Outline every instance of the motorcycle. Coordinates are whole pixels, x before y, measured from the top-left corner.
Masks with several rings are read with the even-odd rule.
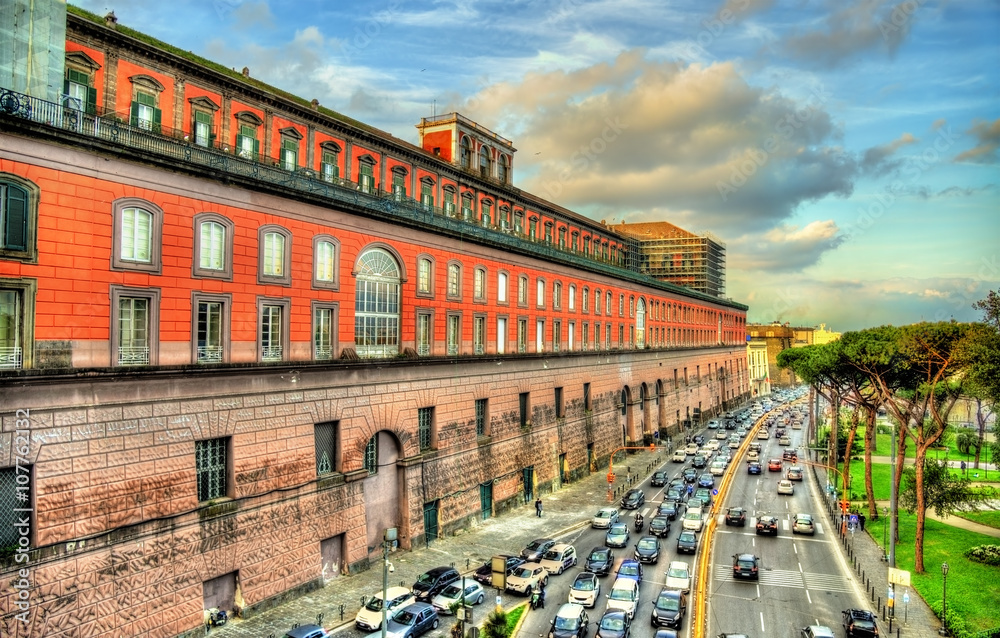
[[[208,609],[208,624],[213,627],[222,626],[226,624],[228,619],[228,615],[226,611],[215,608]]]
[[[643,530],[644,525],[644,521],[642,517],[635,517],[634,527],[635,531],[640,532]]]
[[[536,589],[532,591],[530,602],[530,606],[533,611],[540,608],[544,608],[544,592],[540,590]]]

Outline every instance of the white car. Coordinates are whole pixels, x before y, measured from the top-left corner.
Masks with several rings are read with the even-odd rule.
[[[760,459],[759,454],[756,450],[752,449],[748,451],[746,461],[751,462],[755,461],[759,462]]]
[[[717,460],[713,462],[710,468],[710,473],[714,476],[722,476],[725,472],[726,467],[726,463],[722,461]]]
[[[777,489],[777,493],[780,494],[793,495],[794,491],[794,486],[791,481],[786,479],[778,480]]]
[[[682,529],[700,532],[703,527],[703,513],[701,507],[692,507],[687,510],[684,516],[682,523]]]
[[[616,508],[606,507],[598,511],[592,520],[591,525],[593,529],[606,529],[619,520],[619,513]]]
[[[539,562],[548,574],[560,575],[567,569],[577,564],[578,558],[573,545],[564,543],[560,543],[555,545],[547,551]]]
[[[453,606],[462,598],[462,581],[456,581],[447,587],[439,594],[432,599],[432,605],[437,609],[440,614],[451,614]],[[473,580],[465,580],[464,599],[466,605],[474,605],[481,604],[485,598],[485,593],[481,585],[477,582]]]
[[[686,455],[690,456],[696,454],[698,450],[698,445],[695,443],[688,443],[684,449]]]
[[[515,592],[527,595],[538,583],[547,583],[548,579],[548,572],[538,562],[532,562],[523,564],[514,570],[506,579],[506,590]]]
[[[713,451],[717,451],[720,447],[720,441],[716,439],[711,439],[706,444],[706,448],[707,448]]]
[[[677,449],[673,454],[671,460],[676,463],[685,463],[687,460],[687,454],[685,449]]]
[[[379,591],[369,599],[365,605],[357,612],[355,623],[357,628],[366,632],[372,632],[380,629],[382,622],[382,592]],[[388,587],[386,592],[388,603],[386,611],[387,617],[391,617],[395,611],[417,601],[409,588],[397,587]]]
[[[666,579],[665,584],[667,588],[676,589],[680,590],[686,593],[690,591],[690,572],[688,563],[681,561],[671,561],[666,572]]]
[[[718,429],[720,425],[719,421],[717,420],[710,420],[707,425],[708,429]]]
[[[581,605],[590,608],[594,608],[600,595],[601,589],[601,585],[597,575],[591,572],[586,571],[578,574],[569,592],[568,602]]]
[[[634,617],[638,602],[639,590],[637,581],[630,578],[618,578],[614,582],[608,595],[607,608],[608,611],[614,610],[623,611],[630,619]]]

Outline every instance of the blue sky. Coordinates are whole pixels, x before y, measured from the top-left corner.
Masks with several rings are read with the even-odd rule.
[[[456,110],[515,142],[514,184],[595,219],[612,222],[667,220],[696,232],[711,232],[727,244],[727,295],[750,306],[750,321],[786,321],[843,331],[888,323],[980,318],[970,305],[1000,285],[1000,70],[1000,5],[994,0],[823,1],[735,0],[375,0],[368,3],[310,0],[175,0],[168,5],[140,0],[70,0],[100,15],[113,9],[121,23],[250,75],[416,143],[419,118]]]

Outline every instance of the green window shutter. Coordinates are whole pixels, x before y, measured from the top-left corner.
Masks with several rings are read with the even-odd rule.
[[[96,114],[96,107],[97,89],[94,87],[87,87],[87,103],[85,109],[88,114]]]
[[[196,122],[204,123],[211,125],[212,121],[211,116],[207,113],[199,111],[195,111],[195,118]]]
[[[68,79],[64,80],[64,85],[63,94],[65,95],[69,95],[70,91],[70,81],[71,80]]]
[[[238,155],[243,146],[243,141],[245,138],[245,136],[241,134],[237,134],[236,139],[235,147],[235,151]]]
[[[27,236],[28,202],[27,192],[17,186],[10,185],[6,186],[6,200],[4,204],[4,248],[11,250],[27,251]]]
[[[130,121],[131,126],[138,126],[138,118],[139,102],[134,100],[131,104]]]
[[[153,117],[151,130],[155,132],[159,132],[161,128],[161,117],[162,113],[161,109],[155,108],[153,110]]]
[[[80,84],[87,85],[89,84],[89,77],[87,74],[74,69],[67,69],[67,80]]]
[[[253,143],[253,151],[255,160],[259,158],[260,152],[260,141],[254,138]]]

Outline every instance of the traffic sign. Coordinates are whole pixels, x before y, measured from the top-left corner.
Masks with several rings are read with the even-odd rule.
[[[908,604],[909,600],[909,596],[908,592],[904,592],[903,596],[903,600],[904,604]]]
[[[858,515],[854,514],[851,514],[849,520],[850,524],[852,525],[856,525],[859,523],[859,519]]]
[[[713,489],[712,492],[713,496],[717,496],[719,492],[718,493],[718,489]]]

